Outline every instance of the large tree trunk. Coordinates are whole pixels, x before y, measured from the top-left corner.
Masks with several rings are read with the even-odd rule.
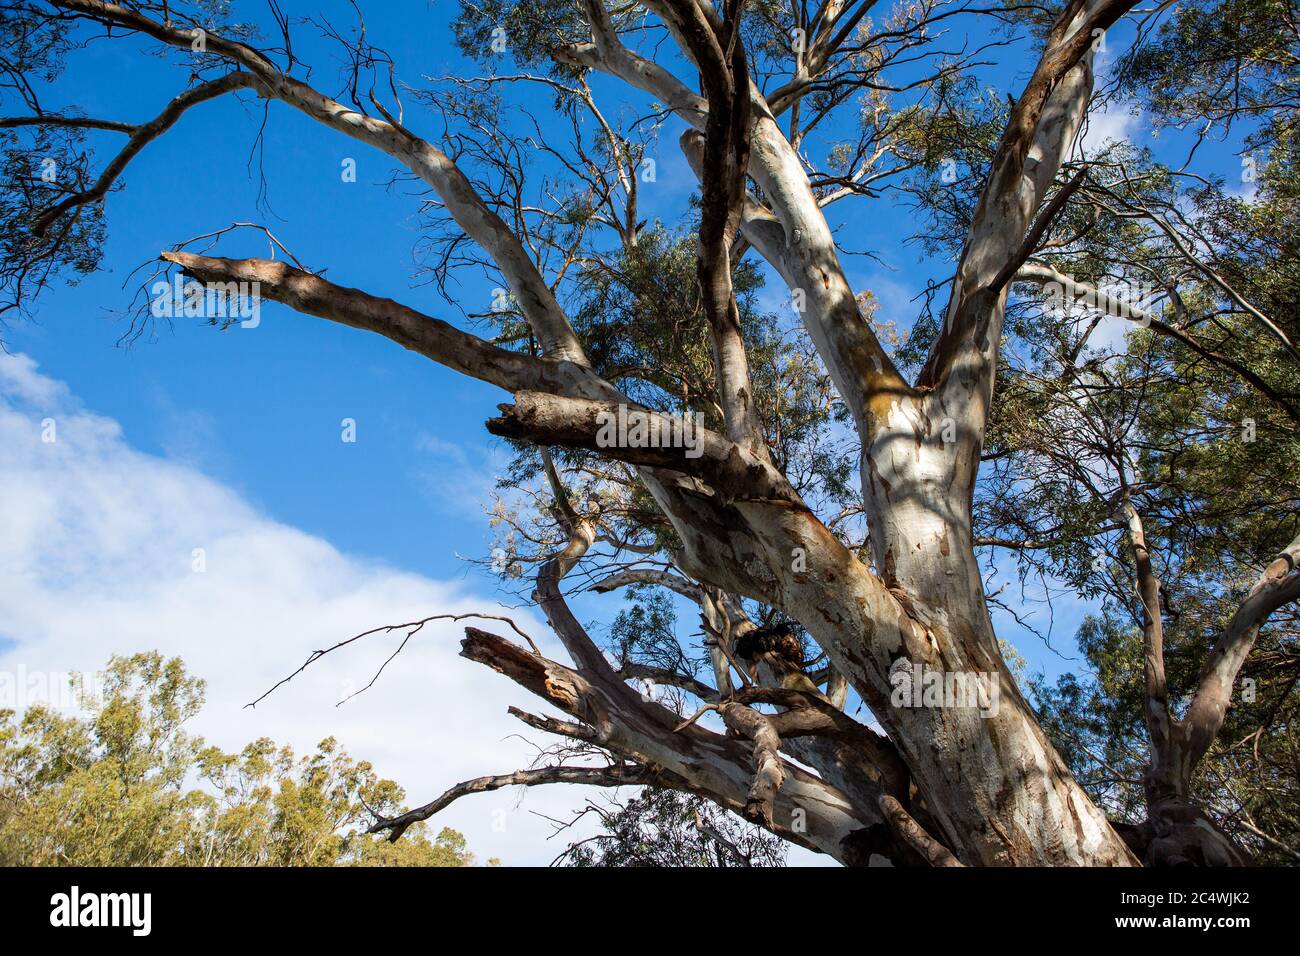
[[[760,591],[749,577],[724,576],[726,586],[780,606],[804,625],[864,699],[904,759],[927,810],[942,828],[939,834],[965,863],[991,865],[1132,865],[1136,860],[1075,780],[1047,740],[1002,660],[985,604],[977,563],[967,534],[925,516],[899,521],[900,535],[887,544],[872,536],[883,562],[890,553],[906,556],[894,562],[895,585],[887,588],[819,525],[795,510],[762,503],[739,506],[753,535],[767,544]],[[945,675],[986,675],[997,682],[996,711],[985,715],[977,708],[937,706],[895,707],[891,674],[898,660]],[[721,579],[716,536],[710,536],[707,553],[696,547],[696,573]],[[901,470],[895,470],[892,494],[907,494]],[[926,451],[911,441],[913,460],[925,462]],[[685,538],[700,527],[681,525]],[[925,527],[942,529],[924,539]],[[748,571],[760,570],[751,554]],[[925,511],[909,504],[906,512]]]
[[[770,222],[751,212],[747,236],[770,257],[793,287],[808,291],[805,323],[853,412],[864,440],[861,470],[875,574],[869,572],[816,522],[793,510],[755,502],[737,503],[753,538],[765,544],[766,594],[733,580],[731,586],[779,605],[805,626],[871,708],[904,759],[927,808],[960,858],[971,863],[1006,865],[1130,865],[1135,857],[1079,786],[1045,736],[1003,662],[988,612],[971,532],[971,500],[992,393],[1008,276],[1015,272],[1023,238],[1079,129],[1092,87],[1090,24],[1107,25],[1123,6],[1096,2],[1073,4],[1055,27],[1033,78],[1013,111],[962,255],[945,328],[915,390],[894,372],[854,305],[830,235],[792,151],[765,109],[756,110],[753,171],[785,227],[785,244],[775,243]],[[997,682],[997,711],[983,715],[976,707],[896,707],[891,700],[893,667],[905,658],[917,673],[980,675]],[[697,572],[707,579],[718,570],[697,539]],[[674,523],[686,538],[688,521]]]

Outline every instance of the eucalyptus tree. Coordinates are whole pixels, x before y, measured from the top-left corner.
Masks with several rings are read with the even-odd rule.
[[[201,290],[249,290],[295,310],[375,334],[510,394],[486,428],[512,444],[522,506],[500,506],[492,566],[506,582],[525,582],[569,659],[548,659],[523,632],[467,627],[462,655],[502,673],[564,716],[513,711],[525,724],[560,738],[547,764],[459,783],[428,805],[374,825],[395,838],[462,795],[518,784],[644,785],[692,794],[845,864],[1126,866],[1140,863],[1236,863],[1258,849],[1213,801],[1197,800],[1198,773],[1228,722],[1237,678],[1263,652],[1280,656],[1273,694],[1290,694],[1295,628],[1269,618],[1300,594],[1293,463],[1298,402],[1290,126],[1255,143],[1264,177],[1258,204],[1131,147],[1085,151],[1080,136],[1092,110],[1117,91],[1164,108],[1208,109],[1225,60],[1190,61],[1167,5],[1141,12],[1128,0],[994,6],[924,0],[886,9],[866,0],[791,3],[685,0],[501,0],[463,5],[453,24],[458,43],[486,69],[405,86],[401,66],[366,37],[272,11],[266,28],[235,20],[225,6],[55,0],[3,4],[6,165],[3,288],[16,311],[59,275],[96,268],[106,198],[136,155],[214,97],[261,99],[276,122],[313,122],[380,152],[428,191],[421,257],[439,289],[465,270],[487,270],[500,292],[469,329],[346,285],[346,263],[324,274],[294,260],[214,257],[210,236],[161,251],[154,279],[178,273]],[[1114,638],[1138,647],[1128,722],[1077,728],[1046,687],[1042,720],[1013,677],[992,622],[985,570],[1006,549],[1032,569],[1106,601]],[[847,273],[839,210],[883,201],[884,193],[915,203],[919,240],[954,263],[951,277],[917,286],[928,310],[907,333]],[[92,42],[166,55],[179,66],[176,96],[146,123],[48,110],[42,85]],[[1290,87],[1273,51],[1228,30],[1219,48],[1254,85],[1242,119],[1264,127],[1290,108]],[[676,131],[699,196],[680,223],[648,222],[642,212],[664,133]],[[574,590],[634,595],[603,647],[570,607]],[[306,32],[344,49],[344,93],[335,99],[303,61]],[[1136,37],[1114,87],[1098,89],[1095,58],[1118,35]],[[1136,326],[1131,350],[1091,345],[1097,324],[1117,317]],[[1010,90],[980,91],[988,66],[1023,61],[1028,80]],[[766,278],[786,286],[797,323],[763,311],[758,292]],[[1109,778],[1085,728],[1137,756]],[[1199,78],[1205,96],[1180,104],[1162,82],[1168,71]],[[96,175],[87,139],[127,139]],[[700,639],[681,639],[672,621],[681,605],[697,608]],[[530,88],[516,116],[510,90]]]
[[[187,725],[204,705],[205,682],[186,673],[182,660],[148,652],[111,659],[99,675],[78,675],[71,686],[79,714],[36,704],[20,714],[0,709],[0,860],[7,866],[472,866],[463,835],[445,827],[432,839],[420,828],[398,846],[366,833],[371,807],[395,812],[404,805],[404,792],[392,781],[379,778],[370,762],[353,760],[332,737],[320,742],[314,753],[302,756],[263,737],[230,754],[188,732]]]

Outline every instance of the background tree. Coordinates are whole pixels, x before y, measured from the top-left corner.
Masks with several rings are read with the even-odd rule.
[[[85,716],[69,716],[38,705],[18,715],[0,710],[0,862],[7,866],[472,866],[463,835],[445,827],[432,841],[421,825],[398,845],[363,833],[374,813],[400,810],[404,792],[394,782],[378,778],[369,763],[353,761],[332,738],[322,742],[315,753],[303,758],[263,737],[236,753],[226,753],[185,732],[184,726],[203,706],[204,682],[186,674],[180,659],[165,660],[155,652],[111,659],[99,685],[81,684],[77,697]]]

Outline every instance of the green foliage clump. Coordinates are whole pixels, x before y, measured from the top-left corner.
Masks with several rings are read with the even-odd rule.
[[[227,753],[183,729],[203,706],[205,682],[186,674],[182,660],[150,652],[110,660],[99,693],[77,688],[84,716],[68,716],[43,706],[30,707],[22,715],[0,710],[0,866],[469,866],[474,862],[462,834],[445,828],[431,840],[420,823],[395,844],[364,832],[373,811],[389,816],[401,811],[404,793],[393,781],[379,778],[369,763],[351,759],[332,737],[321,742],[316,752],[302,758],[262,737],[236,753]]]

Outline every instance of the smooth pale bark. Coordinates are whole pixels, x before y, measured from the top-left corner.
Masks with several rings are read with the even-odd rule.
[[[798,514],[755,503],[737,506],[774,552],[804,549],[807,570],[799,572],[777,564],[777,603],[804,624],[864,699],[900,752],[942,833],[964,861],[996,865],[1116,865],[1132,862],[1125,846],[1067,771],[1045,737],[1001,661],[987,623],[982,633],[953,614],[928,614],[904,595],[891,593],[826,530]],[[978,710],[947,707],[895,707],[891,701],[890,670],[900,658],[947,673],[962,671],[996,675],[1000,705],[996,714],[984,718]]]
[[[277,260],[210,257],[182,251],[161,252],[159,259],[180,266],[186,275],[202,282],[215,284],[240,283],[260,297],[285,304],[296,311],[376,333],[448,367],[511,391],[532,390],[573,396],[614,398],[620,394],[582,364],[502,349],[446,323],[390,300],[340,285]]]
[[[568,543],[539,569],[534,599],[580,670],[570,669],[485,632],[467,628],[464,655],[488,664],[553,704],[580,719],[594,741],[628,760],[663,771],[672,785],[705,795],[720,805],[747,816],[789,840],[826,853],[847,864],[866,864],[871,852],[886,844],[884,822],[873,806],[859,806],[827,782],[780,760],[777,753],[781,741],[757,714],[736,703],[725,713],[729,726],[747,728],[753,744],[749,748],[692,724],[682,726],[676,713],[639,695],[618,676],[572,613],[560,589],[560,582],[583,556],[595,539],[596,520],[567,516]],[[553,469],[548,475],[566,514],[573,515]]]
[[[984,863],[1131,864],[1130,852],[1069,773],[1045,737],[1002,662],[987,610],[970,530],[971,495],[989,405],[1006,288],[996,288],[1077,133],[1091,90],[1090,58],[1081,52],[1073,65],[1060,51],[1087,25],[1089,10],[1076,8],[1073,21],[1060,29],[1020,103],[977,214],[958,273],[947,326],[929,366],[930,386],[924,394],[886,386],[890,371],[841,357],[837,386],[863,398],[864,442],[863,477],[874,562],[884,585],[819,526],[798,513],[755,502],[735,504],[771,559],[761,590],[734,580],[744,593],[777,603],[806,626],[869,705],[898,747],[947,838],[971,860]],[[898,709],[889,704],[889,670],[900,657],[941,670],[997,675],[1002,705],[995,717],[945,708]],[[818,228],[808,230],[809,242],[788,270],[816,273],[810,331],[825,356],[871,355],[830,338],[853,336],[855,325],[831,321],[851,298]],[[761,115],[756,120],[753,167],[789,237],[792,218],[804,239],[806,177],[783,157]],[[692,571],[705,576],[717,573],[706,551]],[[791,570],[796,552],[807,557],[803,574]]]
[[[1188,728],[1188,744],[1191,762],[1198,761],[1208,749],[1222,724],[1231,700],[1232,689],[1242,666],[1254,644],[1261,626],[1274,611],[1286,604],[1300,599],[1300,536],[1297,536],[1263,571],[1212,650],[1203,669],[1196,692],[1184,718]]]

